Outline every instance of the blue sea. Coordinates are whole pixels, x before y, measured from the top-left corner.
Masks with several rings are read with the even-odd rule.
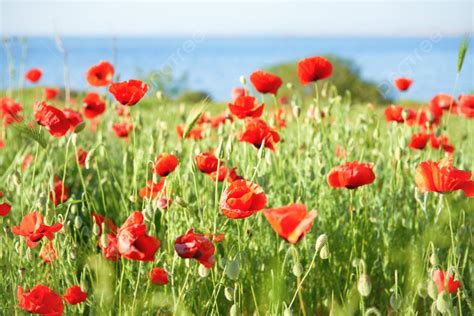
[[[68,51],[71,85],[75,89],[87,89],[85,73],[89,66],[103,60],[114,62],[116,70],[121,79],[130,79],[152,70],[162,74],[173,74],[173,78],[181,78],[180,85],[193,89],[203,90],[211,94],[214,99],[224,101],[229,99],[231,89],[239,84],[239,78],[242,74],[247,76],[254,70],[314,55],[331,54],[352,60],[363,78],[378,83],[382,92],[396,98],[402,96],[390,86],[394,77],[406,76],[415,80],[409,92],[403,94],[403,98],[422,100],[428,100],[438,92],[451,93],[454,85],[459,46],[462,38],[444,37],[436,34],[425,38],[273,38],[208,38],[196,35],[185,38],[81,38],[71,37],[62,39],[64,48]],[[64,86],[63,58],[56,45],[54,38],[27,38],[25,68],[40,67],[45,72],[40,85],[57,86]],[[456,90],[456,94],[465,93],[474,90],[474,53],[472,49],[468,51]],[[8,83],[8,71],[6,54],[3,49],[0,53],[0,67],[1,71],[0,86],[4,88]],[[22,47],[18,39],[9,44],[18,74],[21,70],[19,66],[22,53]]]

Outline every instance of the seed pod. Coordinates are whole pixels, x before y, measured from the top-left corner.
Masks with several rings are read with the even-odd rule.
[[[303,273],[303,269],[302,265],[298,262],[293,265],[292,272],[296,277],[300,277]]]
[[[448,293],[444,291],[440,293],[439,294],[436,301],[436,307],[439,312],[443,314],[448,313],[448,312],[451,308],[450,298]]]
[[[240,269],[240,263],[238,259],[234,259],[236,260],[228,261],[225,272],[226,272],[226,275],[232,280],[237,280],[239,275]]]
[[[329,249],[327,245],[326,245],[322,247],[319,254],[321,259],[325,260],[329,258],[330,254]]]
[[[226,299],[231,302],[234,300],[234,289],[230,287],[226,287],[224,290],[224,294]]]
[[[361,296],[365,297],[369,295],[371,291],[371,283],[369,275],[365,274],[362,274],[359,278],[357,286],[357,288]]]
[[[322,234],[317,238],[316,243],[316,248],[315,246],[316,252],[318,252],[324,246],[327,244],[328,238],[326,234]]]
[[[201,278],[206,278],[209,274],[210,270],[205,267],[206,266],[200,265],[199,264],[198,273]]]
[[[83,221],[81,217],[82,216],[77,215],[76,217],[75,215],[74,221],[74,225],[75,229],[79,230],[82,227]]]

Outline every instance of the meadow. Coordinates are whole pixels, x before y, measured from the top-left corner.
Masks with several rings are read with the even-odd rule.
[[[63,92],[47,98],[42,86],[4,91],[2,121],[0,159],[0,227],[0,314],[21,316],[27,312],[51,315],[308,315],[468,315],[473,313],[472,232],[474,203],[472,175],[454,170],[474,170],[473,124],[467,113],[474,107],[465,100],[449,99],[449,103],[420,105],[413,108],[385,107],[375,104],[352,104],[350,91],[341,91],[324,81],[330,74],[318,72],[320,77],[309,80],[306,96],[291,88],[300,82],[288,84],[286,100],[278,99],[274,81],[263,95],[257,81],[243,78],[240,96],[226,104],[212,103],[180,104],[143,90],[144,84],[119,86],[92,81],[98,96],[84,100],[88,91]],[[428,173],[418,166],[427,161],[439,162]],[[413,138],[415,134],[426,135],[423,147]],[[12,114],[11,99],[23,107]]]

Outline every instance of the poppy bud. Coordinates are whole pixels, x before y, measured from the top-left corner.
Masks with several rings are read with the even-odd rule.
[[[82,216],[75,216],[74,221],[74,227],[78,230],[82,227],[83,221],[81,217]]]
[[[293,87],[293,83],[289,82],[286,84],[287,89],[292,90],[294,86]]]
[[[224,290],[224,294],[227,300],[231,302],[234,300],[234,289],[230,287],[226,287]]]
[[[438,295],[436,302],[436,307],[439,312],[443,314],[445,314],[449,312],[451,308],[450,298],[448,293],[444,291]]]
[[[238,259],[234,259],[234,260],[228,262],[226,266],[226,270],[225,271],[227,276],[232,280],[237,280],[240,270],[240,263]]]
[[[243,75],[239,77],[241,78],[239,79],[241,84],[244,85],[246,85],[246,77]]]
[[[19,171],[14,171],[11,175],[11,180],[14,185],[18,187],[19,186],[21,185],[21,177],[19,173],[17,172]]]
[[[328,259],[330,254],[329,249],[327,245],[325,245],[321,248],[320,253],[320,258],[324,260],[327,259]]]
[[[322,249],[322,247],[326,245],[328,241],[328,238],[326,234],[322,234],[317,238],[316,243],[316,247],[315,245],[316,252],[317,252]]]
[[[93,233],[95,236],[99,236],[100,234],[100,228],[97,224],[93,224]]]
[[[298,262],[293,265],[292,272],[296,277],[300,277],[303,273],[303,269],[302,265]]]
[[[292,316],[292,312],[290,308],[286,308],[284,311],[284,314],[282,315],[287,316]]]
[[[397,293],[393,293],[390,298],[390,304],[392,308],[396,311],[397,310],[401,307],[402,303],[402,298],[398,295],[395,294]]]
[[[203,265],[199,265],[198,269],[198,273],[201,278],[204,278],[208,276],[210,271],[211,270],[207,268]]]
[[[362,274],[359,278],[357,286],[358,292],[359,290],[360,295],[365,297],[369,295],[371,291],[371,283],[369,275],[365,274]]]
[[[428,293],[424,283],[420,283],[418,286],[417,290],[417,294],[422,298],[426,298],[426,297]]]
[[[238,306],[235,304],[233,304],[230,309],[230,316],[236,316],[240,315],[240,312]]]
[[[301,112],[301,107],[295,105],[293,106],[292,107],[292,112],[295,118],[298,118],[300,116]]]
[[[401,115],[404,121],[406,121],[409,117],[410,113],[409,109],[404,108],[401,113]]]
[[[159,90],[156,92],[156,96],[159,101],[161,101],[163,98],[163,92],[160,90]]]
[[[432,266],[436,266],[439,265],[439,259],[436,252],[433,252],[430,257],[429,260]]]
[[[430,297],[435,301],[438,295],[437,285],[433,281],[429,280],[431,281],[428,281],[427,292]]]
[[[101,241],[101,244],[103,249],[107,248],[108,246],[108,241],[107,234],[102,234],[101,239],[100,237]]]

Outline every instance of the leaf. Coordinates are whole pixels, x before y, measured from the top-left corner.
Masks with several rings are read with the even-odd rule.
[[[197,121],[205,111],[207,108],[208,104],[208,100],[207,98],[202,102],[204,103],[200,110],[194,115],[190,121],[186,124],[183,135],[183,139],[187,138],[188,135],[196,123]]]
[[[27,124],[23,122],[18,122],[11,125],[13,129],[17,131],[20,135],[31,140],[36,141],[39,145],[45,149],[46,149],[47,145],[47,141],[43,134],[43,133],[41,129],[38,125],[33,125]]]

